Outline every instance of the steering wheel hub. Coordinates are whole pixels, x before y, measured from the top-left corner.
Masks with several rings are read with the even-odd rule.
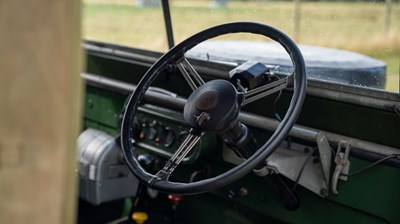
[[[198,110],[202,111],[206,111],[210,110],[215,107],[218,103],[219,99],[219,94],[217,91],[211,90],[201,93],[201,94],[196,100],[195,105]]]
[[[190,95],[184,108],[184,119],[191,127],[203,131],[220,133],[229,128],[233,121],[237,119],[239,112],[239,95],[234,86],[229,82],[225,80],[213,80],[206,83],[197,89]],[[204,118],[201,117],[207,114],[206,120],[203,121]],[[198,122],[201,118],[202,122]]]

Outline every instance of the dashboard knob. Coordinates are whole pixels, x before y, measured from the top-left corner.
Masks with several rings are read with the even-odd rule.
[[[132,214],[132,218],[135,222],[135,223],[139,224],[143,224],[148,218],[148,217],[147,213],[143,212],[135,212]]]

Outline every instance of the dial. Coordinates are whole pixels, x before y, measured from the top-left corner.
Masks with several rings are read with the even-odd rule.
[[[168,148],[172,146],[175,141],[176,137],[176,135],[174,131],[169,127],[165,127],[161,134],[160,138],[160,142],[163,146]]]
[[[158,122],[155,120],[154,120],[149,124],[146,135],[149,140],[152,140],[156,138],[157,136],[157,130]]]
[[[155,127],[151,126],[150,125],[147,129],[146,135],[148,139],[152,140],[156,138],[157,134],[157,129]]]

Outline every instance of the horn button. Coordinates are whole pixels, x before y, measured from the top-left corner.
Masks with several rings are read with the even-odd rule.
[[[191,127],[203,131],[221,133],[226,131],[237,118],[239,113],[240,104],[242,97],[242,95],[238,93],[233,85],[229,82],[225,80],[212,80],[199,87],[189,97],[184,108],[184,119]]]

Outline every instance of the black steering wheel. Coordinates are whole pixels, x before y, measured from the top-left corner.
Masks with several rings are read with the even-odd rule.
[[[305,96],[307,84],[304,59],[297,45],[284,33],[272,27],[258,23],[246,22],[237,22],[224,24],[209,28],[194,35],[177,45],[161,57],[146,73],[131,96],[125,110],[121,132],[121,140],[124,156],[128,166],[133,174],[144,184],[150,188],[164,192],[178,194],[196,194],[214,190],[236,181],[264,162],[266,158],[274,152],[287,135],[295,123],[300,112]],[[257,34],[266,36],[281,44],[290,56],[294,67],[293,74],[285,78],[267,84],[246,92],[238,92],[234,86],[228,81],[219,79],[210,81],[206,83],[202,79],[184,56],[185,52],[204,41],[221,35],[241,32]],[[190,132],[163,168],[155,176],[149,173],[141,167],[135,155],[133,143],[130,141],[134,138],[132,131],[135,113],[147,89],[165,67],[170,64],[176,64],[189,85],[193,90],[184,107],[184,117],[186,122],[191,128]],[[225,142],[242,149],[242,153],[246,160],[242,163],[224,173],[214,177],[195,182],[187,183],[173,182],[169,180],[170,175],[188,153],[196,144],[204,132],[216,133],[223,137]],[[293,88],[293,95],[286,115],[268,141],[257,150],[246,153],[253,147],[246,127],[238,119],[240,108],[247,103],[283,89],[289,86]]]

